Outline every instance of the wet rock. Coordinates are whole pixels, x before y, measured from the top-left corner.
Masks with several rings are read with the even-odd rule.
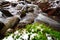
[[[27,15],[22,13],[20,16],[22,18],[26,16]]]
[[[16,30],[10,28],[8,29],[7,30],[5,34],[7,35],[7,33],[12,33]]]
[[[17,4],[16,8],[17,10],[21,10],[24,5],[22,4]]]
[[[26,2],[22,0],[18,2],[20,3],[18,4],[22,4],[25,5],[26,3]]]
[[[56,8],[56,11],[55,16],[60,16],[60,7]]]
[[[29,7],[28,10],[28,12],[34,12],[33,7]]]
[[[2,1],[1,4],[2,7],[6,7],[10,5],[10,2],[6,1]]]
[[[60,14],[60,9],[59,11],[60,8],[58,6],[57,8],[53,8],[46,10],[46,12],[48,15],[49,16],[59,16]]]
[[[56,2],[55,1],[51,3],[45,2],[47,3],[38,3],[38,5],[41,9],[43,12],[48,14],[48,16],[59,16],[60,15],[59,10],[60,8]],[[52,5],[52,6],[51,7],[51,5]]]
[[[26,13],[32,12],[33,14],[34,11],[32,7],[25,9],[23,9],[20,16],[21,18],[26,16]]]
[[[0,23],[0,31],[5,25],[5,24],[1,22]]]
[[[37,5],[40,7],[43,12],[44,12],[50,7],[50,3],[46,2],[44,3],[40,3],[40,1]]]
[[[8,10],[0,9],[0,10],[3,14],[4,15],[7,17],[9,17],[13,16]]]
[[[26,0],[27,3],[31,4],[31,2]]]
[[[12,8],[13,7],[16,7],[17,5],[17,3],[11,3]]]
[[[21,13],[20,17],[22,18],[26,16],[26,10],[23,10]]]
[[[37,1],[43,3],[48,2],[48,0],[39,0]]]
[[[26,0],[27,3],[30,3],[32,1],[30,0]]]
[[[23,27],[28,24],[30,24],[34,22],[34,18],[35,18],[33,14],[31,13],[29,13],[22,19],[21,20],[19,23],[19,27]]]
[[[56,11],[55,7],[54,9],[49,9],[45,12],[49,15],[47,16],[54,16]]]
[[[15,28],[19,22],[20,21],[19,18],[14,16],[15,17],[11,17],[7,23],[5,25],[0,31],[1,36],[2,35],[6,35],[5,34],[7,30],[7,29],[11,28]]]
[[[51,26],[52,26],[53,29],[60,31],[60,23],[48,17],[41,14],[39,14],[37,18],[35,20],[36,22],[41,21]]]

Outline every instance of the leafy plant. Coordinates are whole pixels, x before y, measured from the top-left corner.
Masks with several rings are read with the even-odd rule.
[[[54,30],[45,24],[43,23],[42,24],[39,24],[40,23],[28,24],[28,25],[27,24],[25,28],[24,28],[17,30],[18,31],[18,34],[15,34],[13,33],[14,35],[13,35],[14,37],[13,38],[14,39],[14,37],[15,37],[15,40],[19,39],[19,40],[24,40],[25,39],[25,40],[47,40],[47,37],[46,34],[50,34],[51,37],[55,38],[56,40],[60,40],[60,32]],[[26,36],[26,39],[24,37]],[[16,37],[15,36],[16,36]]]

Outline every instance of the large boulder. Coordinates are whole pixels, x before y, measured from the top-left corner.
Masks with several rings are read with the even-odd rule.
[[[0,39],[3,35],[3,38],[5,34],[8,29],[10,28],[14,29],[16,27],[20,20],[18,17],[14,16],[15,17],[8,18],[6,24],[5,22],[5,27],[1,22],[0,24],[2,27],[1,26],[2,29],[0,31]]]
[[[34,22],[35,16],[34,17],[33,13],[28,13],[25,17],[21,19],[19,23],[19,27],[23,27],[28,24],[30,24]]]
[[[51,26],[51,28],[55,29],[56,30],[60,31],[60,23],[50,18],[49,17],[42,14],[38,14],[37,19],[36,17],[35,22],[42,22],[47,24]]]

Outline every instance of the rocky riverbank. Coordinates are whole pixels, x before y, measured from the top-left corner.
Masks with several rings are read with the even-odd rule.
[[[1,36],[0,36],[0,39],[4,35],[5,36],[5,33],[7,32],[7,30],[11,29],[12,31],[9,32],[13,32],[16,31],[16,29],[25,28],[26,25],[35,23],[35,22],[44,23],[50,26],[50,27],[58,31],[60,31],[60,12],[59,12],[60,10],[57,9],[60,9],[60,7],[58,6],[57,5],[60,5],[55,2],[54,3],[56,3],[57,5],[56,6],[58,7],[54,8],[55,6],[53,6],[54,5],[48,2],[45,3],[40,3],[40,2],[39,3],[32,3],[32,2],[29,3],[29,2],[26,2],[26,1],[20,1],[15,3],[11,3],[11,2],[1,2],[0,4],[1,6],[0,6],[0,25],[2,26],[0,27],[0,34]],[[60,2],[59,2],[60,3]],[[51,6],[52,5],[52,6]]]

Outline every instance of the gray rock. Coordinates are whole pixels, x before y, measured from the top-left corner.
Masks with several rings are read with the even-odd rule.
[[[21,19],[19,23],[20,27],[23,27],[28,24],[33,23],[35,18],[33,14],[34,13],[29,13],[22,19]]]
[[[7,30],[7,29],[11,28],[15,28],[19,22],[20,21],[19,18],[14,16],[13,18],[12,16],[6,24],[5,22],[5,26],[0,30],[0,34],[3,35],[4,35]]]
[[[43,15],[44,14],[38,14],[38,16],[35,20],[35,22],[37,22],[41,21],[48,24],[48,25],[53,26],[51,27],[59,31],[60,29],[60,23],[48,17]]]

